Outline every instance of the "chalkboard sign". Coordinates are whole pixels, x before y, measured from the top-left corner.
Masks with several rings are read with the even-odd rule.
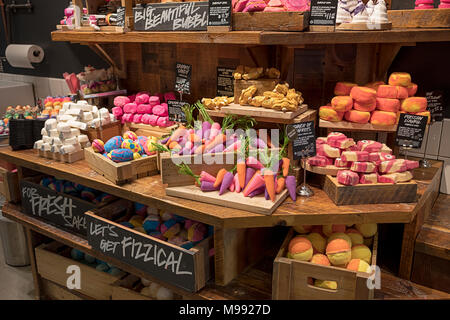
[[[187,104],[187,102],[175,100],[169,100],[167,101],[168,107],[168,111],[169,121],[172,121],[184,123],[186,122],[186,118],[185,114],[181,108]]]
[[[396,141],[399,146],[415,148],[420,148],[425,134],[426,125],[428,120],[428,116],[424,116],[409,114],[405,114],[400,114],[399,122],[397,128]]]
[[[116,25],[120,27],[124,27],[125,25],[125,7],[120,7],[117,9],[116,24]]]
[[[217,96],[228,96],[230,97],[234,95],[234,80],[233,75],[234,69],[227,68],[223,67],[217,67]]]
[[[338,0],[311,0],[311,8],[309,24],[313,26],[335,26],[337,8]]]
[[[134,18],[134,29],[140,31],[203,31],[207,30],[208,20],[208,1],[203,2],[179,2],[157,3],[151,3],[144,5],[137,6],[133,8]]]
[[[176,62],[176,69],[175,90],[178,92],[182,92],[188,94],[190,94],[190,90],[191,74],[192,66],[188,64],[180,63]]]
[[[316,153],[316,138],[315,134],[314,121],[309,121],[293,124],[291,124],[286,127],[286,132],[288,136],[292,143],[293,149],[293,155],[295,160],[308,157],[314,156]]]
[[[208,26],[231,26],[231,0],[209,0],[209,7]]]
[[[22,207],[23,213],[40,218],[52,224],[85,237],[87,233],[87,228],[85,212],[94,209],[95,205],[74,197],[60,193],[35,183],[25,180],[20,180],[20,187],[22,198]]]
[[[151,275],[163,281],[192,292],[196,291],[195,255],[194,251],[187,250],[137,232],[110,221],[96,216],[89,213],[87,217],[88,228],[87,237],[89,245],[95,250],[99,251],[108,256],[118,259]]]
[[[444,117],[444,95],[442,91],[438,90],[435,90],[430,92],[426,92],[426,96],[428,109],[430,111],[433,121],[442,121]]]

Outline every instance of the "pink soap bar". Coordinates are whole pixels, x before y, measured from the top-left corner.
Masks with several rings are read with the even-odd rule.
[[[357,146],[355,142],[355,145],[349,147],[345,149],[342,150],[344,151],[359,151],[358,147]]]
[[[331,158],[336,158],[340,156],[340,150],[341,149],[332,147],[327,144],[322,144],[318,146],[316,146],[316,151],[317,155],[325,156]]]
[[[267,4],[262,0],[249,0],[246,7],[245,8],[242,12],[252,12],[263,11],[267,6]]]
[[[168,92],[164,94],[164,101],[167,102],[169,100],[176,100],[176,96],[175,93],[171,92]]]
[[[163,117],[159,117],[157,121],[157,125],[161,127],[167,127],[169,123],[169,117],[167,116]]]
[[[374,184],[378,182],[378,174],[376,173],[363,173],[361,174],[360,175],[360,179],[359,183],[362,184]]]
[[[139,94],[136,96],[135,103],[138,104],[147,104],[149,101],[149,95],[146,93],[141,93],[143,94]]]
[[[157,115],[158,116],[168,116],[168,108],[163,105],[155,105],[152,110],[153,114]]]
[[[142,115],[143,114],[135,114],[133,117],[133,118],[132,122],[135,123],[141,123]]]
[[[366,173],[371,173],[375,172],[377,168],[376,164],[375,164],[371,162],[361,162],[356,161],[355,163],[354,161],[349,169],[355,172]]]
[[[414,8],[417,10],[428,9],[434,9],[434,5],[422,4],[418,5]]]
[[[417,161],[409,160],[405,160],[405,163],[407,167],[407,170],[411,170],[419,167],[419,162]]]
[[[158,116],[154,115],[150,115],[149,120],[149,124],[155,126],[157,125]]]
[[[320,166],[322,167],[333,164],[333,159],[327,157],[325,156],[317,155],[313,157],[311,157],[306,161],[312,166]]]
[[[112,110],[113,115],[117,118],[121,117],[124,113],[122,107],[113,107]]]
[[[129,102],[131,103],[135,101],[136,95],[135,94],[133,95],[128,96],[128,97],[130,101]]]
[[[149,97],[148,105],[149,104],[151,106],[159,105],[160,103],[160,98],[157,96],[153,96]]]
[[[318,137],[316,140],[316,146],[322,144],[326,144],[327,142],[327,138],[325,137]]]
[[[130,113],[125,113],[122,117],[122,121],[127,122],[132,122],[134,114]]]
[[[336,142],[336,146],[341,149],[347,149],[351,147],[356,145],[355,141],[351,138],[346,138],[348,139],[339,140]]]
[[[337,174],[337,181],[341,184],[349,186],[353,186],[358,184],[359,182],[359,175],[355,172],[348,170],[339,170]]]
[[[151,114],[152,112],[152,106],[149,105],[151,104],[139,104],[137,107],[137,113],[142,114]]]
[[[341,155],[341,159],[344,161],[350,162],[361,161],[369,161],[369,153],[365,151],[343,151]]]
[[[357,142],[357,146],[360,151],[366,151],[370,153],[374,152],[378,152],[381,150],[382,146],[382,144],[376,141],[370,140],[362,140]]]
[[[415,5],[426,4],[434,4],[434,0],[416,0],[415,3]]]
[[[142,115],[142,117],[141,122],[145,124],[149,124],[150,118],[151,115],[149,114],[146,114]]]
[[[114,98],[114,102],[113,102],[116,107],[120,107],[121,108],[126,104],[131,102],[129,98],[125,96],[118,96]]]
[[[374,153],[369,153],[369,161],[377,163],[380,162],[380,154],[376,152],[372,152]]]
[[[334,147],[338,147],[338,141],[343,140],[348,138],[345,135],[345,134],[338,132],[331,132],[327,137],[327,142],[330,146]]]
[[[396,158],[394,155],[387,153],[382,152],[378,153],[379,155],[380,161],[385,161],[397,159]]]
[[[407,170],[407,166],[404,159],[394,159],[394,160],[390,160],[381,162],[379,166],[379,172],[382,173],[390,173],[403,172]]]
[[[413,177],[412,173],[409,171],[403,171],[405,172],[400,172],[387,174],[379,176],[379,182],[386,183],[394,183],[405,182],[410,181]]]
[[[440,9],[449,9],[450,7],[450,3],[443,3],[441,2],[438,7]]]
[[[334,162],[334,166],[341,168],[350,168],[350,163],[345,161],[344,161],[339,157],[340,158],[336,158]]]
[[[134,103],[128,103],[124,105],[123,110],[126,113],[132,113],[132,114],[136,113],[137,109],[137,104],[133,102]]]
[[[287,10],[283,7],[272,7],[268,6],[266,7],[265,7],[263,11],[266,12],[283,12]]]

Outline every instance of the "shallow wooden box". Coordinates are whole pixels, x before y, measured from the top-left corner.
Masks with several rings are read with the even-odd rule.
[[[123,126],[123,132],[130,130],[135,132],[139,137],[141,135],[146,136],[150,136],[161,137],[169,134],[173,130],[178,126],[174,125],[169,127],[165,127],[153,126],[148,124],[136,123],[124,123]]]
[[[304,31],[309,25],[309,11],[305,12],[238,12],[232,14],[232,27],[233,31]]]
[[[122,129],[120,121],[117,121],[104,125],[99,128],[89,128],[86,130],[80,130],[81,134],[84,134],[88,136],[89,140],[91,142],[95,139],[99,139],[103,141],[105,143],[111,138],[115,136],[122,136]]]
[[[388,20],[392,22],[392,26],[395,30],[395,28],[450,28],[450,9],[426,9],[418,10],[410,9],[408,10],[388,10]]]
[[[234,102],[235,104],[239,104],[239,98],[241,94],[242,90],[246,89],[252,85],[256,86],[257,90],[254,96],[258,95],[262,95],[266,91],[272,91],[275,87],[280,81],[279,79],[268,79],[260,78],[262,79],[250,80],[234,80]]]
[[[17,170],[16,172],[12,172],[0,166],[0,193],[5,197],[6,201],[11,202],[16,202],[20,201],[20,195],[18,175]]]
[[[323,189],[334,203],[337,205],[373,204],[386,203],[407,203],[416,202],[417,192],[417,184],[414,180],[407,182],[392,184],[387,183],[367,184],[360,184],[353,186],[345,186],[338,183],[337,178],[327,175],[325,181]]]
[[[338,267],[320,265],[288,258],[286,258],[289,242],[295,235],[294,229],[290,229],[275,259],[274,263],[272,283],[272,299],[277,300],[362,300],[373,299],[374,290],[368,288],[367,283],[372,274],[361,272],[357,272]],[[333,281],[337,282],[337,290],[320,288],[310,284],[311,278],[315,279]],[[373,237],[371,266],[376,267],[378,239],[378,233]]]
[[[157,164],[157,155],[153,155],[130,161],[120,163],[116,163],[99,153],[93,151],[92,147],[84,148],[85,158],[91,168],[115,184],[123,184],[129,181],[140,178],[154,175],[158,173]]]
[[[112,292],[112,284],[124,276],[124,272],[116,276],[97,270],[92,266],[80,262],[72,259],[70,255],[71,248],[55,241],[48,244],[42,244],[35,248],[35,254],[37,269],[40,276],[67,288],[68,277],[72,274],[67,274],[67,268],[72,265],[76,265],[80,268],[81,280],[80,289],[72,289],[94,299],[105,300],[110,300]]]
[[[72,153],[63,155],[55,152],[38,150],[38,155],[41,157],[52,160],[68,163],[72,163],[84,159],[84,151],[82,150]]]

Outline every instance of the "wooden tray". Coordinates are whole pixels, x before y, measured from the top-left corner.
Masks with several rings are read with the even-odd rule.
[[[305,12],[250,12],[242,13],[244,12],[233,13],[232,18],[232,29],[235,31],[303,31],[309,26],[309,11]]]
[[[388,10],[388,18],[392,23],[392,27],[395,28],[450,28],[450,9],[432,9],[416,10],[413,9],[409,10]]]
[[[226,114],[247,115],[247,116],[263,118],[269,119],[273,119],[279,122],[280,120],[289,121],[293,119],[299,115],[305,112],[309,107],[305,104],[302,105],[295,111],[284,112],[280,111],[261,107],[247,106],[248,105],[243,106],[235,103],[222,107],[220,111]]]
[[[38,155],[41,157],[57,161],[68,163],[72,163],[81,160],[83,160],[85,156],[83,150],[78,151],[73,153],[63,155],[59,153],[47,151],[38,150]]]
[[[122,132],[121,125],[119,121],[117,121],[102,126],[101,128],[88,128],[88,130],[80,130],[81,134],[84,134],[88,136],[89,140],[91,142],[95,139],[99,139],[103,141],[105,143],[111,138],[115,136],[121,136]]]
[[[324,167],[316,166],[311,166],[310,164],[306,163],[306,170],[317,174],[325,175],[336,176],[339,170],[344,170],[349,168],[340,168],[333,165],[328,165]],[[302,161],[301,164],[302,168],[304,168],[303,163]]]
[[[386,126],[382,125],[374,125],[369,123],[365,124],[356,123],[345,121],[341,121],[335,122],[319,119],[319,127],[339,130],[352,131],[366,131],[389,132],[396,132],[397,125],[390,125]]]
[[[95,30],[93,27],[89,26],[80,26],[80,28],[78,29],[74,29],[76,28],[71,29],[66,25],[56,25],[56,29],[59,30],[63,31],[86,32],[111,32],[124,33],[125,29],[124,27],[112,26],[100,26],[100,30]]]
[[[123,124],[123,130],[124,132],[130,130],[136,132],[137,135],[152,136],[161,137],[168,134],[173,130],[178,127],[178,125],[174,125],[169,127],[162,127],[139,123],[140,124],[127,122]]]
[[[92,147],[84,149],[85,156],[86,160],[91,168],[115,184],[123,184],[129,181],[143,177],[154,175],[158,173],[157,166],[157,155],[153,155],[130,161],[121,163],[116,163],[102,155],[93,151]]]
[[[372,25],[365,23],[342,23],[338,26],[336,26],[336,30],[339,31],[373,31],[388,30],[392,29],[392,24],[390,21],[389,23],[385,23],[376,25]]]
[[[219,191],[205,192],[201,191],[200,188],[194,185],[186,186],[166,188],[166,195],[184,198],[190,200],[198,201],[227,207],[249,211],[266,215],[271,215],[276,209],[285,199],[288,195],[288,191],[286,190],[277,195],[275,203],[265,199],[264,194],[259,195],[252,198],[243,196],[242,193],[228,192],[222,195],[219,195]]]
[[[246,89],[252,85],[257,88],[255,95],[262,95],[266,91],[272,91],[275,87],[280,81],[280,79],[271,79],[262,78],[254,80],[234,80],[234,103],[239,105],[239,98],[241,94],[242,90]]]
[[[368,289],[367,282],[371,274],[363,272],[357,272],[337,267],[320,265],[288,258],[286,256],[290,240],[294,237],[295,233],[293,229],[290,229],[274,261],[272,285],[272,299],[277,300],[360,300],[374,299],[374,289]],[[337,281],[337,289],[333,290],[325,289],[313,286],[308,283],[309,278],[333,281]],[[371,266],[376,267],[378,243],[378,233],[373,238]]]
[[[409,182],[390,184],[386,183],[368,184],[360,184],[353,186],[345,186],[338,183],[337,178],[327,175],[323,189],[334,203],[338,205],[374,204],[387,203],[409,203],[416,202],[417,192],[417,183],[413,180]]]

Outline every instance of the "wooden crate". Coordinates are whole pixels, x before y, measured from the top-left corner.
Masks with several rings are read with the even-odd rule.
[[[127,162],[117,163],[102,155],[93,151],[92,147],[84,149],[86,160],[91,168],[115,184],[123,184],[129,181],[140,178],[154,175],[158,173],[157,164],[157,155],[149,156]]]
[[[450,9],[433,9],[417,10],[412,9],[408,10],[388,10],[388,18],[392,23],[392,28],[403,28],[401,29],[410,28],[450,28]]]
[[[135,132],[138,136],[142,135],[145,136],[149,136],[162,137],[169,134],[179,125],[175,125],[168,127],[162,127],[139,123],[140,124],[132,123],[124,123],[123,126],[123,132],[130,130]]]
[[[367,184],[360,184],[353,186],[345,186],[338,183],[337,178],[327,175],[325,181],[323,189],[334,203],[337,205],[372,204],[385,203],[409,203],[417,201],[417,184],[414,180],[407,182],[392,184],[387,183]]]
[[[275,87],[280,81],[279,79],[264,79],[260,78],[262,79],[252,80],[234,80],[234,102],[235,104],[239,104],[239,98],[241,94],[242,90],[246,89],[252,85],[256,86],[257,90],[254,96],[258,95],[262,95],[266,91],[272,91]]]
[[[72,275],[67,273],[67,268],[72,265],[80,267],[81,281],[80,289],[72,289],[94,299],[105,300],[110,300],[112,292],[112,284],[124,276],[124,271],[120,275],[114,276],[105,272],[98,271],[93,267],[72,259],[69,254],[72,249],[55,241],[48,244],[42,244],[35,248],[35,254],[37,271],[43,279],[47,279],[64,287],[67,287],[68,276]]]
[[[351,271],[343,268],[319,265],[293,259],[286,258],[289,242],[294,237],[295,233],[292,228],[287,235],[275,259],[274,263],[272,285],[272,298],[276,300],[362,300],[373,299],[373,289],[368,289],[367,282],[370,275],[369,273]],[[335,290],[320,288],[309,284],[310,278],[337,282],[337,289]],[[376,266],[378,240],[378,235],[375,234],[372,246],[372,266]]]
[[[39,156],[47,159],[68,163],[72,163],[84,159],[84,151],[82,150],[72,153],[63,155],[55,152],[38,150],[37,152]]]
[[[12,172],[0,166],[0,193],[5,197],[6,201],[11,202],[16,202],[20,201],[20,192],[19,187],[18,174],[16,170],[16,172]]]
[[[95,139],[99,139],[103,141],[105,143],[111,138],[115,136],[121,136],[122,134],[122,129],[120,121],[115,121],[117,122],[112,122],[108,124],[104,125],[100,128],[89,128],[86,130],[80,130],[81,134],[84,134],[88,136],[89,140],[91,142]]]
[[[232,27],[233,31],[304,31],[309,25],[309,11],[307,12],[248,12],[244,13],[242,12],[232,13]]]
[[[212,275],[211,269],[212,265],[211,260],[210,251],[213,247],[213,237],[211,236],[201,241],[189,250],[126,227],[120,224],[98,216],[95,211],[86,213],[88,222],[90,226],[87,237],[89,245],[95,250],[99,251],[103,254],[121,261],[144,272],[149,280],[157,279],[164,282],[191,292],[195,292],[203,288]],[[105,242],[112,243],[117,243],[116,250],[112,251],[104,245]],[[178,268],[171,266],[165,268],[166,262],[171,259],[178,265]],[[143,248],[131,251],[128,241],[132,241],[135,247]],[[106,230],[102,235],[98,230]],[[122,238],[125,244],[121,245]],[[160,264],[162,260],[164,263]]]

